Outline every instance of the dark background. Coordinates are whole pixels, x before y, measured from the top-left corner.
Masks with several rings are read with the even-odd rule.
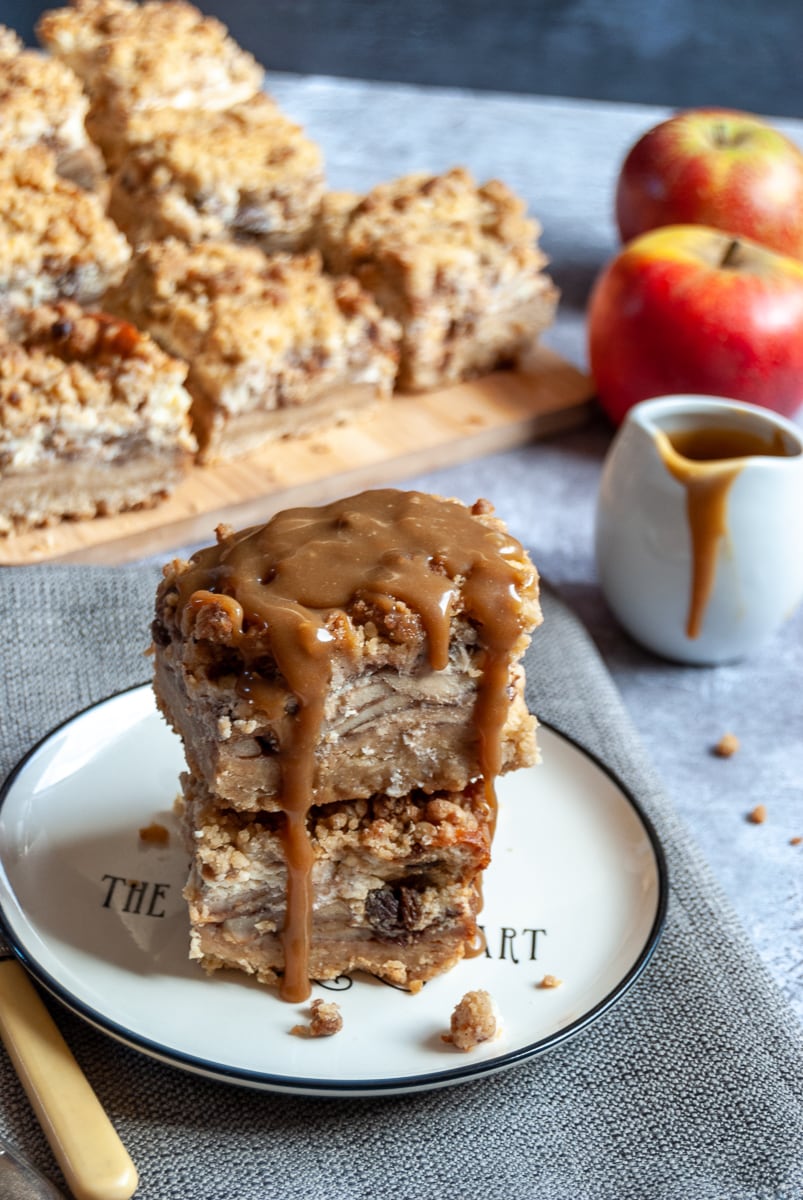
[[[768,115],[803,116],[803,1],[794,0],[574,0],[312,0],[201,0],[198,7],[222,17],[236,38],[269,69],[543,94],[688,106],[722,104]],[[0,0],[0,19],[32,42],[35,19],[49,4],[26,0]]]

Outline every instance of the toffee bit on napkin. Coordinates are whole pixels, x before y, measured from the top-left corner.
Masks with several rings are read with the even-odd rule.
[[[755,824],[761,824],[765,822],[767,815],[767,810],[765,804],[758,804],[748,813],[746,818],[748,822]]]
[[[294,1035],[306,1038],[315,1038],[332,1036],[340,1031],[343,1026],[343,1019],[338,1005],[334,1002],[327,1002],[321,999],[317,999],[311,1002],[310,1011],[310,1021],[308,1025],[296,1025],[289,1031]]]
[[[730,758],[740,749],[740,743],[738,737],[730,732],[726,732],[720,739],[713,748],[713,752],[716,756],[724,758]]]

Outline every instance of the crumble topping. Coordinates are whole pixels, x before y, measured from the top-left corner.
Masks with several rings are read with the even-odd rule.
[[[44,142],[56,149],[58,145],[83,147],[89,142],[83,125],[89,103],[77,76],[61,62],[34,50],[26,49],[20,39],[10,30],[0,27],[0,143],[5,147],[14,146],[25,147]]]
[[[221,22],[182,0],[149,0],[142,4],[127,0],[76,0],[73,5],[43,13],[36,30],[41,42],[82,77],[92,97],[114,98],[128,109],[160,106],[225,108],[259,91],[264,73],[253,57],[236,44]]]
[[[347,859],[350,853],[364,853],[375,861],[390,863],[432,851],[464,847],[475,859],[486,865],[490,854],[490,813],[481,783],[470,784],[463,795],[441,794],[431,798],[422,792],[394,799],[383,795],[315,807],[310,829],[317,860]],[[254,862],[278,839],[276,814],[250,814],[247,818],[211,805],[199,808],[196,819],[194,850],[207,880],[249,879],[254,870]]]
[[[260,94],[223,111],[156,109],[134,115],[128,125],[126,137],[130,149],[141,148],[140,164],[149,164],[153,170],[169,171],[173,180],[189,194],[201,189],[220,189],[231,185],[233,173],[239,186],[244,189],[259,189],[309,176],[321,171],[321,150],[303,135],[302,128],[284,115],[267,95]]]
[[[114,180],[109,211],[125,231],[145,240],[175,236],[192,241],[228,236],[265,238],[268,248],[291,248],[308,233],[324,190],[323,168],[321,150],[265,96],[261,94],[223,112],[155,110],[131,119],[124,136],[131,146]]]
[[[324,197],[321,216],[322,242],[336,269],[347,270],[350,264],[376,258],[403,272],[412,307],[416,298],[428,298],[432,292],[461,288],[460,278],[468,270],[473,276],[479,268],[496,283],[524,269],[539,270],[547,260],[535,244],[541,227],[525,214],[525,203],[497,179],[479,186],[465,169],[457,167],[439,176],[416,173],[378,186],[362,198],[349,193],[333,192]]]

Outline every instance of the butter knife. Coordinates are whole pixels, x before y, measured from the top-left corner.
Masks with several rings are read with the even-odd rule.
[[[112,1124],[20,962],[13,956],[0,931],[0,1036],[75,1200],[129,1200],[138,1185],[137,1171]]]
[[[0,1195],[5,1200],[66,1200],[65,1194],[6,1142],[0,1140]]]

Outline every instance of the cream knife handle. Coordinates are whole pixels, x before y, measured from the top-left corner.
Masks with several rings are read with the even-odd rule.
[[[136,1190],[138,1178],[136,1169],[112,1124],[22,966],[14,958],[0,962],[0,1035],[71,1191],[77,1200],[128,1200]]]

